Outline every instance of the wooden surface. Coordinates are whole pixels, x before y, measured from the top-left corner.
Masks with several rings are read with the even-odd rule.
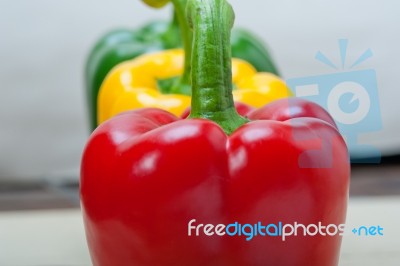
[[[25,210],[79,208],[78,182],[53,183],[46,181],[30,183],[22,182],[15,182],[11,180],[7,182],[4,181],[0,182],[0,211]],[[394,157],[385,160],[385,164],[377,165],[353,165],[350,189],[350,196],[354,197],[375,196],[400,196],[400,157]]]

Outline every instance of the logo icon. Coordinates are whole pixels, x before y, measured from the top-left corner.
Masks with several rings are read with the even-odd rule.
[[[314,102],[325,108],[333,117],[341,133],[344,137],[349,148],[353,163],[380,163],[381,159],[381,152],[375,147],[365,144],[360,143],[359,139],[360,135],[381,130],[382,126],[376,73],[374,69],[356,70],[361,64],[373,56],[371,49],[367,49],[354,63],[347,64],[346,60],[348,48],[348,39],[341,39],[338,41],[341,61],[341,68],[334,64],[329,58],[319,51],[316,54],[315,59],[336,71],[328,74],[289,79],[286,81],[288,86],[293,89],[297,97],[303,98]],[[302,167],[310,167],[303,164]]]

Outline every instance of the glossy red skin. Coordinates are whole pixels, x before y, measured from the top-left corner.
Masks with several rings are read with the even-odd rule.
[[[239,102],[235,102],[235,107],[239,115],[245,116],[249,113],[254,110],[254,108],[246,104]],[[189,106],[180,117],[183,119],[187,118],[190,114],[191,109]]]
[[[169,113],[156,109],[144,109],[122,114],[102,124],[92,135],[84,152],[81,171],[81,189],[82,207],[88,243],[94,265],[258,265],[338,265],[341,237],[305,236],[291,237],[284,242],[280,238],[259,236],[248,242],[245,237],[187,236],[189,220],[196,219],[196,223],[227,224],[235,222],[254,223],[260,221],[265,224],[278,222],[289,223],[341,224],[345,222],[348,195],[350,170],[346,145],[331,121],[324,121],[326,114],[321,107],[301,100],[289,102],[283,99],[275,110],[284,121],[264,120],[271,114],[268,106],[249,113],[248,117],[253,121],[243,126],[228,137],[217,124],[206,120],[181,120]],[[296,118],[289,121],[283,118],[288,107],[300,109],[307,107],[316,118]],[[327,161],[331,162],[330,168],[299,168],[299,160],[302,156],[308,163],[321,164]],[[331,150],[318,150],[321,146],[321,139],[330,141]],[[318,151],[307,153],[311,148]],[[304,109],[300,114],[307,115]]]

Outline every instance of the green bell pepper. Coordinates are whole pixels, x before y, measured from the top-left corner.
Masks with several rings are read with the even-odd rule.
[[[280,76],[279,72],[265,44],[259,37],[252,33],[244,29],[236,28],[232,30],[231,36],[231,40],[232,56],[238,58],[242,59],[250,63],[260,72],[268,72]]]
[[[97,126],[97,98],[102,83],[110,70],[120,63],[137,57],[146,53],[175,48],[182,47],[182,42],[191,44],[191,40],[182,40],[182,38],[187,38],[187,36],[181,36],[180,28],[189,27],[175,14],[171,23],[159,22],[154,22],[149,24],[138,30],[118,29],[108,33],[97,42],[91,51],[86,63],[86,95],[90,120],[90,126],[93,131]],[[267,49],[262,41],[251,33],[242,29],[234,29],[232,33],[231,44],[233,56],[247,61],[253,65],[258,71],[268,72],[279,75],[278,71]],[[150,7],[160,8],[171,1],[176,9],[186,5],[187,0],[144,0]]]

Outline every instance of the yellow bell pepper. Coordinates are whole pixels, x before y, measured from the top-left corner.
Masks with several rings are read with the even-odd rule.
[[[182,75],[184,64],[184,52],[180,49],[174,49],[155,53],[143,55],[133,60],[122,63],[116,66],[108,75],[101,86],[98,99],[98,124],[122,112],[135,109],[150,107],[161,108],[179,116],[190,106],[191,100],[190,96],[179,94],[162,94],[158,89],[158,85],[157,81]],[[232,78],[235,88],[233,92],[234,100],[247,104],[254,107],[260,107],[274,100],[289,97],[293,95],[283,80],[271,73],[257,72],[255,68],[244,60],[234,58],[232,61]]]

